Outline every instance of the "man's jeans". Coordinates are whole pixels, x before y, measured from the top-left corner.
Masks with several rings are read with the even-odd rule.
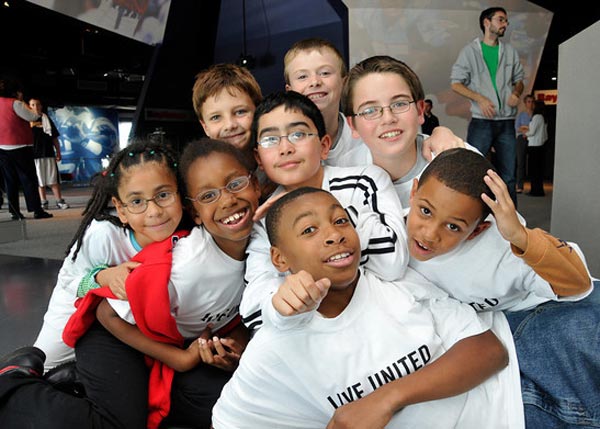
[[[527,427],[535,429],[540,428],[600,428],[600,281],[595,281],[593,293],[583,300],[575,302],[547,302],[531,310],[505,313],[513,333],[521,374],[521,384]]]
[[[495,150],[494,164],[499,174],[508,187],[509,193],[516,207],[517,203],[516,190],[516,138],[514,126],[514,120],[492,120],[472,118],[469,124],[467,138],[467,142],[478,149],[486,157],[492,146]]]

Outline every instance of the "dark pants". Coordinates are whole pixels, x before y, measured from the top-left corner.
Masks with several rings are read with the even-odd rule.
[[[517,143],[516,158],[516,185],[517,189],[523,189],[524,185],[524,181],[526,174],[528,140],[524,136],[520,135],[516,139]]]
[[[514,120],[492,120],[472,118],[469,124],[467,138],[467,142],[478,149],[485,157],[493,146],[495,150],[494,164],[500,176],[507,186],[510,195],[516,207],[517,203],[516,192],[516,179],[515,175],[516,165],[516,139],[514,127]]]
[[[531,195],[541,196],[545,195],[543,185],[543,180],[545,165],[545,149],[543,145],[542,146],[528,147],[528,166],[531,183]]]
[[[19,196],[19,182],[22,186],[28,211],[33,212],[38,212],[42,210],[38,189],[38,181],[36,173],[32,147],[24,147],[19,149],[9,150],[0,149],[0,168],[4,177],[5,187],[10,214],[18,214],[20,211]]]
[[[40,378],[18,374],[6,374],[0,377],[0,428],[23,428],[74,429],[85,428],[102,429],[106,428],[145,429],[147,420],[148,390],[148,372],[143,355],[118,340],[97,323],[79,341],[76,347],[77,367],[86,390],[87,399],[79,398],[57,391]],[[232,374],[207,365],[201,364],[192,370],[184,373],[175,373],[171,394],[171,411],[161,426],[173,425],[210,429],[211,411],[224,385]]]

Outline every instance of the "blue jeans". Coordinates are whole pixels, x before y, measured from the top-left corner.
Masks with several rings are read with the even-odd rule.
[[[485,157],[492,147],[495,149],[494,164],[499,174],[507,186],[510,195],[516,207],[517,203],[516,190],[516,138],[514,126],[514,120],[492,120],[472,118],[469,124],[467,138],[467,142],[478,149]]]
[[[532,429],[543,428],[600,428],[600,282],[596,280],[594,290],[586,299],[575,302],[548,302],[540,305],[533,310],[506,313],[514,338],[521,374],[521,386],[527,427]]]

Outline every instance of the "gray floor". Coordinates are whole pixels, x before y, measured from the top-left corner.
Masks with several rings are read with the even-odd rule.
[[[82,212],[91,192],[90,188],[71,187],[67,184],[63,186],[64,197],[72,208],[65,210],[60,210],[51,206],[50,212],[55,216],[50,219],[34,220],[31,214],[26,214],[25,222],[11,221],[5,203],[0,212],[0,356],[18,347],[32,344],[39,329],[66,250],[79,224]],[[552,185],[546,184],[546,197],[532,197],[522,194],[518,196],[519,212],[526,218],[529,227],[550,228],[550,219],[552,192]],[[54,200],[50,196],[50,205],[54,204]],[[22,239],[24,230],[27,238]],[[23,200],[20,207],[25,207]]]

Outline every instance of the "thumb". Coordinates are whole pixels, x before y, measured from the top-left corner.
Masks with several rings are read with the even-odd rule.
[[[321,293],[321,297],[323,298],[326,296],[331,285],[331,281],[327,278],[323,278],[321,279],[316,281],[315,284],[319,289]]]

